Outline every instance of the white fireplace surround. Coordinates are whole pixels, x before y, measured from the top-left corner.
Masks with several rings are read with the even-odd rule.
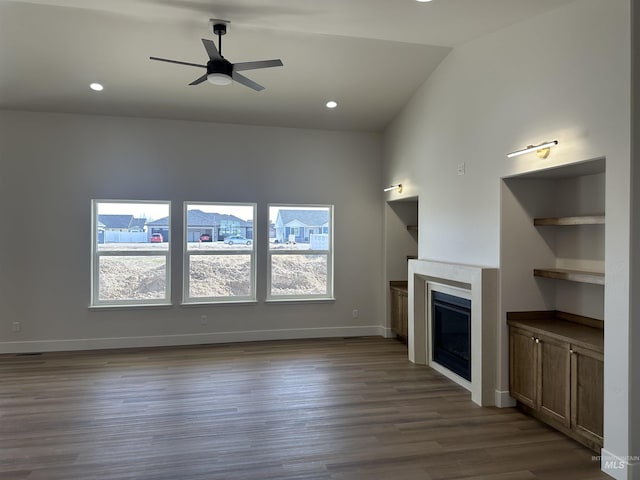
[[[431,355],[428,319],[428,308],[429,300],[426,293],[430,285],[445,285],[469,291],[471,299],[471,382],[458,381],[453,373],[449,378],[470,390],[472,401],[481,406],[495,406],[495,383],[497,339],[497,310],[498,270],[494,268],[421,260],[410,260],[408,279],[408,336],[409,360],[415,364],[431,365]]]

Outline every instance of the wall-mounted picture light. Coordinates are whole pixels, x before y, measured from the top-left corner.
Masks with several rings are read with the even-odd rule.
[[[387,192],[394,190],[397,190],[398,193],[402,193],[402,184],[395,184],[397,185],[392,185],[387,187],[382,191]]]
[[[559,142],[556,140],[551,141],[543,143],[539,145],[530,145],[523,149],[512,152],[507,154],[507,157],[510,158],[532,152],[536,151],[538,158],[546,158],[549,156],[551,147],[558,145]]]

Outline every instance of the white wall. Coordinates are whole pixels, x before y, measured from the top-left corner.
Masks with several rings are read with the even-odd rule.
[[[632,152],[632,198],[631,211],[636,213],[631,216],[632,224],[632,244],[631,254],[632,282],[631,297],[632,301],[631,312],[630,332],[628,341],[630,353],[629,363],[636,366],[630,373],[629,383],[631,388],[630,399],[633,405],[638,405],[640,401],[640,368],[637,367],[640,363],[640,299],[640,251],[637,247],[640,243],[640,217],[637,212],[640,212],[640,91],[640,63],[638,56],[640,49],[640,9],[637,2],[631,2],[632,48],[631,62],[632,66],[631,124]],[[631,408],[629,423],[635,427],[635,432],[640,431],[640,408]],[[639,456],[640,448],[640,435],[636,434],[631,436],[629,451]],[[636,461],[634,466],[636,479],[640,478],[640,462]]]
[[[640,435],[640,424],[629,425],[631,404],[629,383],[631,367],[628,339],[630,328],[629,266],[630,238],[630,37],[629,18],[630,0],[578,0],[573,3],[456,48],[422,87],[385,133],[385,152],[384,183],[402,182],[406,196],[420,196],[419,258],[491,266],[500,266],[500,178],[528,171],[606,156],[606,208],[609,215],[606,228],[605,356],[605,449],[622,457],[630,455],[631,436]],[[533,144],[558,138],[560,144],[545,161],[532,154],[508,160],[505,153]],[[502,338],[499,367],[503,373],[507,367],[506,338]],[[457,176],[457,164],[466,163],[466,176]],[[497,388],[502,391],[508,388],[502,375]],[[613,473],[620,478],[627,478],[628,471]],[[501,316],[498,320],[502,331],[505,319]]]
[[[3,221],[0,237],[0,352],[49,349],[216,342],[247,339],[382,334],[385,318],[380,291],[384,280],[382,266],[381,135],[201,123],[193,122],[1,111],[0,116],[0,217]],[[90,279],[91,198],[155,199],[172,201],[173,239],[182,238],[182,201],[258,202],[258,237],[266,240],[267,202],[335,204],[335,303],[266,304],[221,306],[181,306],[181,246],[174,241],[172,263],[172,308],[89,309]],[[258,254],[258,299],[266,298],[266,247],[260,243]],[[22,332],[11,333],[11,322],[21,321]],[[200,315],[208,314],[209,325],[200,325]],[[359,309],[359,318],[352,319],[352,309]]]
[[[421,223],[420,256],[438,260],[456,259],[472,263],[497,264],[499,260],[498,225],[499,219],[499,178],[520,172],[593,158],[618,153],[628,160],[628,106],[629,34],[626,23],[628,0],[580,0],[570,5],[459,47],[447,57],[387,130],[385,136],[385,183],[402,182],[404,196],[420,196],[420,219],[429,221]],[[507,160],[505,153],[548,138],[559,138],[561,143],[547,160],[540,160],[534,155]],[[457,165],[465,162],[467,175],[457,176]]]

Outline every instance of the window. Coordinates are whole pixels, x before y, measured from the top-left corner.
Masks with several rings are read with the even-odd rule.
[[[185,218],[184,279],[183,299],[185,303],[202,303],[255,301],[255,252],[254,229],[256,205],[250,204],[185,203]]]
[[[107,200],[92,200],[92,306],[105,306],[158,305],[170,304],[170,202]]]
[[[333,206],[270,205],[269,210],[270,223],[269,230],[269,249],[268,257],[269,267],[267,300],[301,299],[329,299],[333,297]]]

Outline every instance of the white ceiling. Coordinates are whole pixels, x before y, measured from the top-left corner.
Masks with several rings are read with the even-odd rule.
[[[75,112],[345,130],[381,131],[453,47],[575,0],[434,0],[429,3],[403,0],[0,0],[0,108],[37,111]],[[281,58],[285,67],[242,72],[267,88],[259,93],[240,85],[215,86],[206,82],[197,86],[187,85],[205,72],[193,67],[150,61],[149,55],[202,64],[208,60],[200,38],[215,39],[209,21],[213,17],[232,21],[222,43],[223,55],[232,62]],[[104,92],[92,92],[87,85],[95,81],[105,84]],[[332,98],[340,103],[336,110],[327,110],[323,105]]]

